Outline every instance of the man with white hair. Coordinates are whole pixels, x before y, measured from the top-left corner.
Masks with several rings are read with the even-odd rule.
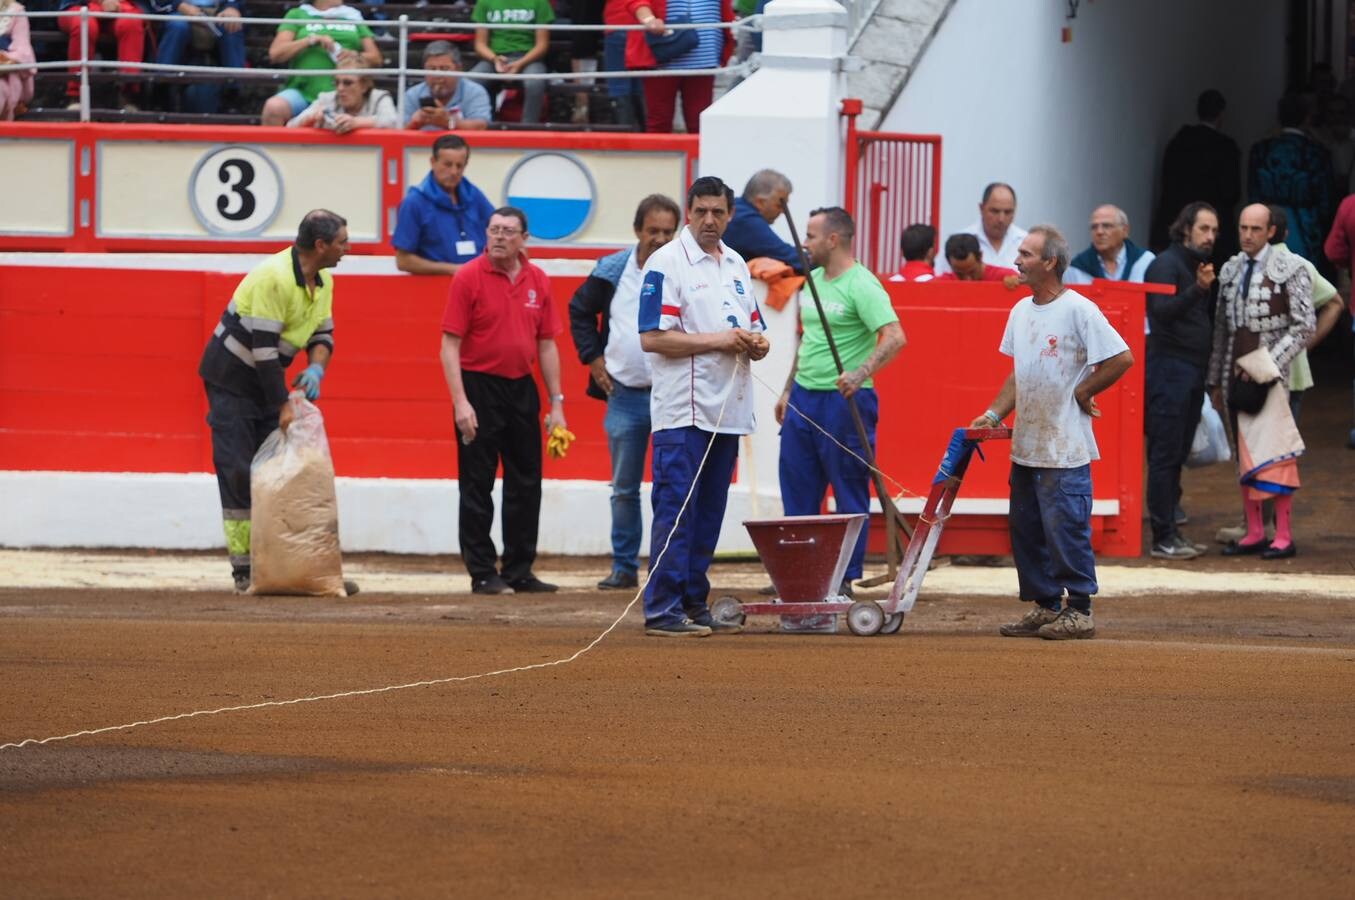
[[[766,169],[756,172],[746,183],[742,196],[735,201],[733,213],[723,237],[724,243],[746,260],[761,258],[773,258],[788,265],[798,274],[804,274],[798,250],[775,233],[771,226],[778,218],[793,189],[789,178],[776,170]]]
[[[997,428],[1013,410],[1017,411],[1011,446],[1009,529],[1021,600],[1037,604],[1021,620],[1000,627],[1002,636],[1059,640],[1094,637],[1090,598],[1098,591],[1091,540],[1092,487],[1089,463],[1099,457],[1091,422],[1100,415],[1094,396],[1112,386],[1133,364],[1132,352],[1095,303],[1062,284],[1070,255],[1066,241],[1054,226],[1034,226],[1020,245],[1016,264],[1021,280],[1033,293],[1012,307],[999,351],[1013,358],[1013,369],[990,408],[968,425],[972,428]]]
[[[1145,282],[1148,265],[1156,258],[1154,254],[1129,240],[1130,226],[1128,216],[1122,209],[1110,204],[1103,204],[1093,211],[1089,225],[1091,245],[1072,259],[1065,280],[1066,284],[1089,284],[1095,278],[1133,282]]]

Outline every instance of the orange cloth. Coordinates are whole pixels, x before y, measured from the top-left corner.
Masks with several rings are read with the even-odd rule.
[[[759,257],[747,261],[748,268],[753,277],[763,281],[769,286],[765,305],[780,312],[803,285],[805,280],[804,276],[797,275],[789,265],[777,259],[766,257]]]

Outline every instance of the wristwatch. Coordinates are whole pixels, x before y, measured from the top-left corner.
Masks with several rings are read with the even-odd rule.
[[[551,395],[551,402],[563,402],[565,399],[565,395],[562,393]]]
[[[1001,417],[996,414],[992,409],[989,409],[982,415],[987,418],[992,422],[993,422],[995,427],[1001,427],[1003,423]]]

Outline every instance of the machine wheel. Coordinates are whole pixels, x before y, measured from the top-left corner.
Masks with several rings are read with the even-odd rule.
[[[847,610],[846,619],[848,627],[852,633],[858,636],[871,636],[879,633],[885,621],[885,616],[881,607],[873,601],[857,601]]]
[[[879,633],[883,635],[891,635],[897,633],[901,628],[904,618],[905,613],[899,612],[887,616],[883,625]]]
[[[717,622],[724,625],[743,625],[747,619],[742,610],[742,603],[735,598],[726,596],[718,599],[710,606],[711,617]]]

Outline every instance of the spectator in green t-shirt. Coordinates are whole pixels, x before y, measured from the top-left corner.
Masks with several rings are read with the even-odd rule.
[[[365,68],[379,68],[382,64],[382,57],[372,34],[358,10],[344,5],[343,0],[312,0],[288,11],[269,48],[269,62],[274,65],[287,64],[291,69],[329,72],[335,68],[340,54],[346,51],[356,52]],[[308,108],[320,93],[335,90],[334,80],[329,74],[308,76],[299,75],[291,77],[282,91],[267,100],[262,111],[262,124],[266,126],[282,126]]]
[[[548,30],[542,27],[531,29],[492,29],[483,27],[475,29],[474,50],[480,60],[470,72],[514,74],[543,74],[547,71],[544,61],[550,42]],[[555,15],[548,0],[477,0],[471,18],[477,23],[545,26],[554,21]],[[544,79],[516,82],[524,92],[522,123],[536,123],[541,122],[546,83]],[[486,86],[495,96],[506,82],[491,80]]]

